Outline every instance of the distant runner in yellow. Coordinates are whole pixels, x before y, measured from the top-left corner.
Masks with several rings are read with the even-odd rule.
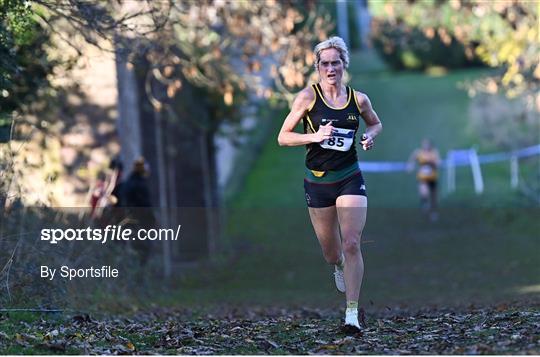
[[[421,201],[421,206],[424,212],[428,213],[431,220],[434,221],[438,219],[437,206],[437,194],[438,172],[440,164],[440,158],[438,150],[433,145],[429,139],[423,139],[421,147],[415,150],[408,159],[408,170],[409,172],[413,171],[416,162],[418,168],[417,173],[418,187],[418,191]]]

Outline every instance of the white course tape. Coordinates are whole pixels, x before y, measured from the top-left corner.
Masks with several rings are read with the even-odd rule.
[[[480,164],[484,164],[505,161],[507,161],[513,158],[521,158],[540,155],[540,144],[509,152],[504,152],[481,155],[478,155],[478,160]],[[373,172],[377,173],[406,171],[407,167],[407,162],[391,161],[359,161],[360,168],[364,172]],[[465,166],[470,164],[469,154],[470,150],[454,150],[451,152],[451,156],[442,161],[442,167],[448,167],[448,160],[452,160],[454,166]]]

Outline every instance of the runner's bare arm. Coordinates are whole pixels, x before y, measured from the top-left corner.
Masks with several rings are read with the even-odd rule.
[[[367,127],[366,132],[371,138],[375,138],[382,130],[382,124],[377,114],[372,107],[371,103],[368,97],[363,93],[359,92],[355,92],[356,97],[361,113],[360,113],[365,122]]]
[[[439,167],[441,163],[441,160],[439,152],[436,148],[435,150],[436,166]]]
[[[408,172],[412,172],[414,168],[416,159],[418,155],[418,151],[416,148],[411,154],[407,162],[407,170]]]
[[[297,146],[320,142],[332,136],[332,127],[331,122],[327,125],[318,127],[320,129],[315,133],[305,134],[293,132],[296,126],[306,113],[309,107],[315,98],[315,94],[311,88],[305,88],[298,94],[293,103],[292,107],[283,124],[278,136],[278,142],[280,146]]]
[[[366,130],[365,134],[368,136],[366,140],[361,140],[360,142],[362,145],[364,150],[370,150],[374,144],[373,140],[382,130],[382,124],[377,114],[373,109],[370,101],[368,97],[363,93],[354,91],[358,105],[359,106],[360,114],[366,124]]]

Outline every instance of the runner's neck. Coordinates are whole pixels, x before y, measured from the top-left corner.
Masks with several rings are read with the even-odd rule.
[[[347,96],[347,91],[346,86],[342,85],[341,83],[334,85],[328,84],[323,82],[319,82],[320,86],[322,90],[322,93],[325,98],[326,99],[331,101],[335,103],[338,102],[341,96]]]

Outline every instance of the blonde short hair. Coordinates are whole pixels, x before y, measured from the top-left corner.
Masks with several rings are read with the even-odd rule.
[[[343,39],[337,36],[335,36],[321,42],[315,46],[314,51],[315,57],[316,57],[314,66],[317,70],[319,65],[320,59],[320,54],[323,50],[331,48],[335,48],[339,53],[340,57],[343,62],[345,68],[348,68],[349,62],[349,52],[345,43]]]

